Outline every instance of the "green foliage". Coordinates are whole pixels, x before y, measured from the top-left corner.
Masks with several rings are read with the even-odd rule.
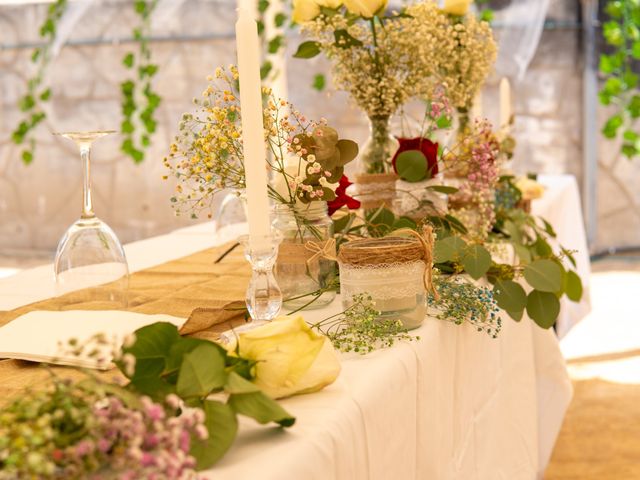
[[[35,128],[47,118],[42,105],[51,99],[51,89],[43,86],[44,74],[51,60],[50,50],[56,38],[57,24],[65,12],[68,6],[68,0],[56,0],[48,6],[46,17],[39,29],[39,34],[44,44],[36,48],[31,55],[31,61],[35,67],[36,73],[27,82],[27,93],[17,101],[20,111],[24,113],[24,117],[11,134],[12,141],[18,145],[27,144],[20,155],[24,164],[30,164],[34,158],[36,144],[34,134]]]
[[[116,364],[130,381],[128,389],[145,394],[155,400],[161,401],[170,393],[175,393],[183,399],[188,406],[202,408],[206,416],[205,424],[209,432],[209,438],[203,442],[194,441],[191,452],[197,460],[198,468],[208,468],[221,458],[234,441],[238,429],[237,415],[241,414],[250,417],[263,424],[273,422],[285,427],[293,425],[295,419],[274,401],[263,393],[251,381],[254,362],[229,354],[223,347],[208,341],[180,336],[176,327],[168,323],[158,322],[135,331],[135,344],[122,348],[122,354]],[[227,396],[226,403],[209,399],[209,395],[223,391]],[[133,370],[128,366],[131,357],[136,361]]]
[[[317,90],[318,91],[323,91],[326,85],[326,79],[324,75],[322,74],[316,74],[314,77],[312,85],[313,89]]]
[[[318,42],[312,41],[305,41],[299,45],[297,51],[292,55],[296,58],[307,59],[312,58],[316,56],[320,53],[320,47]]]
[[[603,36],[607,44],[613,48],[613,52],[609,54],[601,54],[599,68],[606,79],[599,93],[600,102],[604,105],[616,105],[616,110],[605,122],[602,128],[602,134],[608,139],[622,138],[621,154],[630,159],[640,156],[640,137],[636,130],[636,121],[640,116],[640,99],[638,87],[638,75],[633,72],[633,61],[640,59],[640,1],[610,0],[605,4],[605,11],[611,19],[604,23],[602,29]]]
[[[514,184],[512,176],[501,177],[496,193],[496,221],[490,239],[501,243],[507,242],[512,245],[520,261],[519,265],[501,264],[493,262],[487,249],[480,245],[469,245],[453,231],[439,230],[434,249],[434,260],[436,268],[445,273],[466,273],[476,280],[485,277],[494,284],[493,293],[498,305],[518,322],[525,312],[541,327],[548,328],[554,324],[559,311],[559,298],[565,294],[573,301],[580,301],[582,294],[582,283],[575,271],[564,269],[562,258],[566,258],[575,269],[575,260],[571,252],[561,247],[557,256],[548,241],[557,234],[546,220],[536,218],[516,207],[521,198],[521,193]],[[519,279],[524,280],[532,290],[528,296]],[[430,223],[438,224],[432,218]]]
[[[395,230],[402,228],[406,228],[417,229],[417,223],[408,217],[398,217],[391,211],[383,206],[375,210],[370,210],[365,212],[365,216],[367,233],[372,237],[383,237]]]
[[[508,312],[523,312],[527,305],[527,295],[523,287],[518,283],[514,281],[505,279],[497,279],[493,292],[497,302],[498,306]]]
[[[557,296],[553,293],[536,290],[534,290],[528,295],[526,311],[528,315],[542,328],[548,329],[553,326],[560,310],[560,303]]]
[[[133,30],[133,37],[138,43],[138,52],[127,52],[122,60],[123,66],[134,75],[121,83],[121,109],[122,115],[121,130],[123,137],[121,151],[133,159],[135,163],[141,163],[145,157],[145,151],[151,144],[151,135],[156,132],[157,122],[154,115],[161,102],[161,98],[152,88],[152,81],[158,70],[158,66],[151,62],[151,52],[148,39],[151,30],[150,17],[156,6],[158,0],[135,0],[134,9],[140,20],[140,24]]]
[[[410,182],[418,182],[430,178],[431,174],[426,156],[420,150],[408,150],[399,154],[396,160],[396,167],[398,175],[404,180]]]

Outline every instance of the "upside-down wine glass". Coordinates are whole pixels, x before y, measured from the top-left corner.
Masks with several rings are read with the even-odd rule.
[[[55,134],[74,141],[79,148],[83,170],[83,197],[81,217],[70,226],[58,244],[54,265],[57,295],[70,294],[70,302],[74,303],[99,302],[107,308],[126,308],[128,301],[128,291],[129,271],[123,247],[112,229],[95,215],[92,202],[90,170],[90,155],[92,143],[114,131],[90,131],[88,132],[64,132]]]

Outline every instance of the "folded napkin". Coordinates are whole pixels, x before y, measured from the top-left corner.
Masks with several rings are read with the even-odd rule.
[[[0,328],[0,358],[9,358],[90,368],[107,368],[112,365],[111,346],[101,346],[101,356],[108,361],[100,365],[97,359],[84,355],[77,357],[69,353],[68,341],[73,338],[78,340],[78,344],[83,344],[97,334],[104,334],[109,342],[117,347],[121,346],[125,338],[139,328],[157,322],[169,322],[179,328],[185,323],[185,319],[163,314],[150,315],[125,311],[111,310],[94,311],[88,310],[71,310],[69,311],[33,311],[19,317]]]

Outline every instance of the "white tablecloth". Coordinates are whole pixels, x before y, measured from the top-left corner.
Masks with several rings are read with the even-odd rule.
[[[540,329],[526,316],[518,323],[505,318],[499,339],[492,339],[466,325],[458,326],[430,319],[415,332],[422,339],[364,356],[344,356],[342,373],[335,384],[318,393],[284,400],[283,405],[298,418],[296,425],[287,431],[259,426],[250,420],[242,420],[238,439],[226,457],[208,474],[209,478],[234,480],[254,478],[280,480],[382,479],[479,480],[511,480],[540,478],[547,464],[572,393],[572,389],[554,332]],[[223,242],[237,235],[239,227],[214,236],[212,224],[203,224],[128,245],[126,250],[131,270],[135,271],[177,258]],[[52,296],[55,292],[51,276],[51,265],[23,272],[0,282],[0,309],[9,309]],[[544,178],[549,198],[563,198],[571,182]],[[556,201],[550,201],[549,212],[540,212],[540,203],[533,208],[549,219],[562,237],[565,228],[551,213],[559,214]],[[315,315],[325,316],[341,308],[337,301],[327,309],[304,314],[310,320]],[[568,248],[579,248],[567,238],[560,241]],[[578,208],[571,215],[580,219]]]

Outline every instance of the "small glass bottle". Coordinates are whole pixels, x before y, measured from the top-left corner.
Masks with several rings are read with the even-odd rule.
[[[328,214],[326,202],[315,201],[310,203],[293,206],[286,204],[276,205],[273,227],[281,236],[282,240],[275,268],[275,276],[283,294],[285,308],[296,309],[303,307],[307,309],[320,308],[329,304],[336,296],[335,289],[317,293],[321,290],[330,288],[336,282],[337,265],[333,243],[333,222]]]

